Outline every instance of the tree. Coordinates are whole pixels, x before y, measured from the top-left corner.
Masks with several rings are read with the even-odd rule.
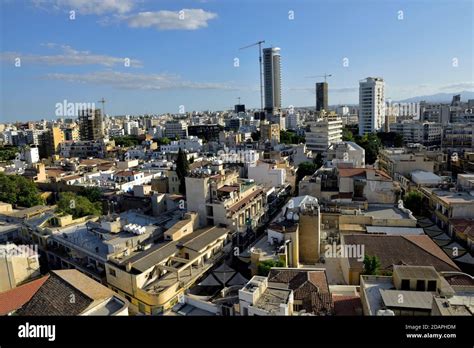
[[[316,166],[317,169],[321,168],[323,166],[324,162],[323,158],[321,153],[318,153],[314,160],[314,162]]]
[[[397,147],[403,147],[404,143],[404,139],[402,134],[397,133],[395,136],[394,142],[394,146]]]
[[[296,144],[305,143],[305,137],[297,135],[295,132],[291,131],[280,130],[280,143],[289,144]]]
[[[260,131],[256,131],[251,133],[251,137],[253,141],[259,141],[261,136],[261,135]]]
[[[101,206],[101,202],[92,202],[87,198],[83,196],[78,195],[72,192],[64,192],[60,194],[59,202],[58,200],[57,205],[57,212],[62,213],[68,214],[72,215],[74,219],[78,218],[91,215],[100,216],[102,212]]]
[[[166,137],[161,137],[163,138],[157,138],[156,140],[158,144],[158,145],[162,146],[160,145],[168,145],[172,142],[171,141],[170,139]]]
[[[366,275],[376,275],[379,273],[380,267],[381,266],[380,259],[375,255],[373,256],[365,255],[363,262],[364,267],[363,274]]]
[[[421,215],[422,211],[423,201],[423,197],[420,192],[414,191],[410,191],[405,197],[403,201],[404,201],[404,206],[408,209],[412,211],[415,215]]]
[[[315,163],[313,162],[306,161],[299,164],[297,172],[297,176],[296,180],[297,184],[304,176],[315,174],[313,173],[318,169]]]
[[[354,141],[354,136],[351,130],[344,128],[343,131],[342,136],[342,140],[345,141]]]
[[[179,192],[184,195],[186,194],[185,179],[185,178],[189,173],[189,163],[186,155],[180,147],[178,154],[176,164],[176,173],[180,182],[179,188]]]
[[[83,196],[89,199],[89,201],[94,202],[99,202],[102,196],[102,191],[97,187],[84,187],[79,193],[79,195]]]
[[[357,144],[364,148],[365,152],[365,162],[368,164],[373,164],[377,159],[378,153],[381,146],[381,140],[375,133],[369,133],[362,136],[362,137],[358,136],[357,135],[355,139]]]
[[[266,261],[259,262],[258,265],[258,270],[257,268],[258,275],[263,276],[267,276],[269,272],[272,267],[284,267],[285,265],[283,261],[279,260],[275,261],[276,260],[264,260]]]
[[[0,201],[9,203],[15,206],[30,207],[45,204],[44,199],[40,195],[39,191],[35,183],[22,176],[14,175],[6,175],[0,172]]]
[[[137,136],[129,135],[127,136],[118,137],[114,137],[110,140],[114,140],[116,146],[126,147],[130,147],[138,145],[140,142],[140,141]]]

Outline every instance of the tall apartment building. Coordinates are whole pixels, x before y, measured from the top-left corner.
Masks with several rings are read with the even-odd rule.
[[[87,109],[85,110],[80,110],[78,118],[80,130],[80,139],[86,141],[101,140],[104,136],[104,130],[102,113],[100,109]]]
[[[281,109],[281,78],[280,55],[280,48],[275,47],[271,48],[263,48],[263,62],[264,84],[265,110],[266,112],[271,114],[273,112]]]
[[[328,110],[328,86],[327,82],[323,82],[319,83],[316,83],[316,111]]]
[[[318,119],[314,122],[309,122],[307,126],[307,131],[305,132],[306,144],[307,148],[315,153],[316,152],[324,154],[332,143],[336,143],[342,141],[342,118],[336,115],[328,115]]]
[[[384,79],[377,77],[368,77],[367,79],[360,81],[359,90],[359,135],[380,131],[383,127],[385,119],[385,106],[384,83]]]

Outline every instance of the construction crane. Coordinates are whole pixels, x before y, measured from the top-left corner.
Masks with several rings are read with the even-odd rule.
[[[102,116],[105,117],[105,103],[106,101],[103,97],[102,99],[97,102],[101,104],[102,104]]]
[[[247,46],[241,47],[240,50],[246,49],[255,46],[259,45],[259,59],[260,79],[260,91],[261,107],[261,111],[263,111],[263,88],[262,69],[262,51],[261,46],[264,42],[265,44],[265,40],[262,40]]]
[[[324,75],[308,76],[305,77],[308,78],[315,78],[324,77],[324,81],[325,83],[327,82],[327,78],[330,77],[332,77],[332,74],[327,74],[325,73]]]

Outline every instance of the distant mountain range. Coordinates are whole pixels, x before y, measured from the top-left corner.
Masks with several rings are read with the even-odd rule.
[[[439,93],[431,95],[419,96],[397,101],[399,102],[410,103],[423,101],[430,102],[451,103],[453,95],[461,94],[461,102],[466,102],[470,99],[474,99],[474,91],[461,91],[463,92],[451,93]]]

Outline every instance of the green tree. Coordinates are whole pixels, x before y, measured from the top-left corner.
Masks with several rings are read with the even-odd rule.
[[[414,191],[410,191],[405,197],[403,201],[404,201],[404,206],[408,209],[412,211],[415,215],[421,215],[422,211],[423,201],[423,197],[420,192]]]
[[[345,141],[354,141],[354,136],[351,130],[344,128],[343,131],[342,136],[342,140]]]
[[[363,262],[364,267],[363,274],[366,275],[376,275],[379,273],[381,264],[379,259],[378,256],[374,255],[374,256],[365,255]]]
[[[97,202],[101,200],[102,195],[102,191],[97,187],[84,187],[79,193],[79,195],[83,196],[89,199],[89,201],[93,202]]]
[[[394,146],[397,147],[403,147],[404,143],[404,139],[402,134],[397,133],[395,136],[394,142]]]
[[[314,160],[314,162],[316,166],[317,169],[321,168],[323,166],[324,162],[323,158],[321,153],[318,153]]]
[[[271,267],[284,267],[285,265],[283,261],[279,260],[275,261],[276,260],[264,260],[266,261],[259,262],[257,271],[259,276],[267,276],[270,271]]]
[[[381,141],[379,137],[374,133],[369,133],[362,136],[363,137],[357,136],[355,139],[357,144],[364,148],[365,152],[365,162],[368,164],[373,164],[377,159],[378,154],[381,146]]]
[[[57,205],[57,212],[69,214],[73,216],[74,218],[78,218],[91,215],[100,216],[102,212],[101,206],[101,202],[92,202],[87,198],[83,196],[76,194],[72,192],[64,192],[60,194],[59,202],[58,200]]]
[[[186,194],[185,179],[185,178],[189,173],[189,162],[188,162],[186,154],[180,148],[178,152],[178,154],[176,164],[176,173],[180,181],[179,190],[180,193],[184,195]]]
[[[117,137],[113,137],[112,140],[114,140],[116,146],[126,147],[130,147],[138,145],[140,142],[140,141],[137,136],[129,135],[127,136]]]
[[[38,189],[34,182],[29,180],[22,176],[16,175],[6,175],[0,172],[0,201],[9,203],[15,206],[30,207],[45,204],[44,199],[41,197]]]
[[[297,172],[297,179],[296,177],[297,184],[304,176],[311,175],[318,169],[315,163],[307,161],[308,162],[303,162],[299,164]]]
[[[160,145],[168,145],[172,142],[171,141],[170,139],[166,137],[161,137],[163,138],[157,138],[156,140],[158,144],[158,145],[162,146]]]

